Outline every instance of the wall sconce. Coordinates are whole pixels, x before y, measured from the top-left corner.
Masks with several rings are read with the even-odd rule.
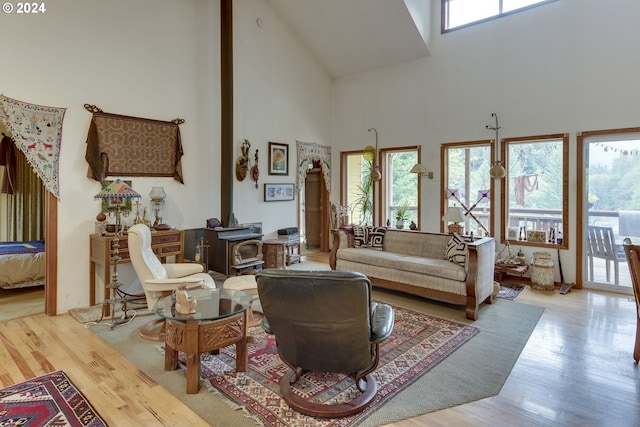
[[[447,211],[441,219],[446,223],[453,223],[448,225],[448,230],[449,234],[458,233],[462,233],[464,228],[463,226],[458,223],[465,221],[463,215],[462,208],[457,206],[451,206],[453,207],[448,207]]]
[[[369,161],[373,161],[373,167],[370,176],[373,181],[380,181],[382,177],[381,173],[380,168],[377,164],[378,137],[378,131],[374,128],[368,128],[368,132],[375,131],[375,148],[369,145],[365,147],[363,155],[364,159]]]
[[[154,216],[154,222],[152,228],[156,230],[167,230],[171,228],[168,224],[164,223],[166,206],[165,200],[166,194],[163,187],[152,187],[152,189],[148,196],[151,198],[151,210]]]
[[[419,163],[417,163],[411,168],[410,173],[415,173],[419,175],[417,176],[422,176],[426,175],[428,179],[433,179],[434,177],[434,172],[432,171],[428,171],[426,167]]]

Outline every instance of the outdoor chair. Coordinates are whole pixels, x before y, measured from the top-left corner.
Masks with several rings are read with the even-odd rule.
[[[636,327],[636,336],[633,357],[637,365],[640,361],[640,245],[634,245],[629,242],[625,241],[624,250],[626,255],[631,277],[635,297],[637,322]]]
[[[343,417],[363,411],[375,396],[378,387],[372,373],[376,368],[380,357],[379,345],[391,335],[394,322],[394,311],[390,305],[371,302],[371,284],[368,278],[361,273],[342,271],[300,271],[268,269],[257,274],[258,293],[264,316],[263,327],[267,333],[274,334],[280,359],[291,369],[280,381],[280,390],[284,400],[294,409],[302,413],[317,417]],[[331,405],[319,404],[301,397],[292,389],[306,371],[346,374],[353,379],[360,394],[351,401]]]
[[[604,259],[606,268],[606,279],[609,283],[611,272],[611,264],[613,264],[614,270],[614,276],[615,284],[619,284],[619,262],[625,262],[625,256],[624,251],[618,249],[615,239],[612,227],[591,226],[587,226],[587,251],[589,266],[589,277],[592,282],[594,279],[594,258]]]

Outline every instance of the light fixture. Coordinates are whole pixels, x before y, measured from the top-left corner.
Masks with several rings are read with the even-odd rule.
[[[110,297],[103,302],[103,307],[101,321],[105,314],[110,311],[111,319],[111,330],[122,324],[128,323],[131,319],[127,317],[126,297],[119,297],[117,290],[120,286],[117,269],[119,259],[121,259],[119,251],[119,241],[122,235],[121,218],[122,214],[128,215],[129,211],[122,208],[127,200],[140,199],[141,195],[133,190],[130,186],[118,179],[116,179],[94,196],[94,199],[108,200],[110,206],[115,206],[115,219],[116,221],[114,235],[112,241],[112,247],[111,258],[113,269],[110,283],[105,285],[110,291]],[[124,315],[122,319],[115,320],[115,307],[118,303],[122,304]],[[109,311],[106,306],[109,306]]]
[[[441,219],[446,223],[453,223],[448,225],[448,230],[449,234],[458,233],[462,233],[464,227],[458,223],[465,221],[463,215],[462,208],[457,206],[448,207],[447,211]]]
[[[152,228],[156,230],[167,230],[171,228],[169,225],[163,222],[165,218],[166,203],[165,202],[166,194],[163,187],[153,187],[149,195],[151,199],[151,209],[154,216],[154,222]]]
[[[432,171],[428,171],[426,167],[419,163],[416,163],[411,169],[409,172],[418,174],[420,176],[426,175],[428,179],[432,179],[434,178],[434,174]]]
[[[369,132],[374,131],[375,133],[375,148],[369,145],[364,150],[363,156],[366,160],[373,161],[373,165],[370,176],[373,181],[381,181],[382,175],[380,169],[376,162],[377,158],[378,142],[378,131],[374,128],[369,128],[368,130]]]
[[[495,142],[496,160],[492,162],[492,166],[489,172],[491,177],[495,179],[501,179],[505,177],[506,173],[502,160],[499,159],[499,131],[498,118],[496,113],[492,113],[491,116],[495,118],[495,126],[485,125],[486,129],[495,131]]]

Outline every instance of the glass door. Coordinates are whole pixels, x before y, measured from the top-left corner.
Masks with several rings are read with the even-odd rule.
[[[629,271],[622,245],[625,238],[629,238],[633,243],[640,243],[640,188],[637,184],[640,180],[640,132],[623,134],[613,131],[609,134],[600,134],[584,137],[585,189],[583,199],[583,223],[584,246],[583,275],[585,288],[600,289],[628,294],[633,294]]]

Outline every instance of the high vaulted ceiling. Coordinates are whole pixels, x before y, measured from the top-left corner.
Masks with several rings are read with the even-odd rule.
[[[267,0],[277,14],[310,50],[320,64],[332,78],[338,78],[429,56],[428,40],[430,29],[430,16],[431,0]]]

